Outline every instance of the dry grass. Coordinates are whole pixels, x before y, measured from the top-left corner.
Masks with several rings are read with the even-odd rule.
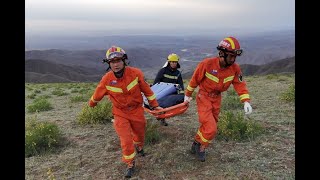
[[[185,114],[168,119],[169,126],[158,126],[161,137],[159,143],[145,146],[146,156],[137,158],[137,169],[133,179],[255,179],[295,179],[295,104],[282,101],[278,98],[282,92],[286,91],[290,84],[294,83],[294,75],[280,75],[272,78],[265,76],[244,77],[246,79],[252,100],[253,112],[249,118],[256,120],[264,126],[265,132],[254,140],[243,142],[216,140],[209,147],[206,162],[199,162],[189,151],[194,136],[198,127],[198,121],[195,100],[192,101],[190,106]],[[73,179],[82,180],[93,179],[97,180],[110,179],[123,179],[123,171],[125,166],[121,161],[121,151],[118,139],[111,123],[96,125],[81,126],[76,124],[75,120],[85,102],[70,102],[70,96],[79,95],[83,91],[71,93],[73,85],[80,89],[85,89],[84,94],[93,92],[96,83],[80,84],[64,83],[66,84],[26,84],[26,105],[32,102],[27,96],[34,93],[34,89],[42,89],[37,96],[46,94],[51,96],[48,100],[53,104],[53,110],[36,113],[25,113],[26,118],[36,115],[38,120],[44,120],[57,123],[68,140],[67,145],[54,154],[25,158],[25,179],[47,179],[51,176],[57,179]],[[65,96],[56,96],[51,93],[58,86],[69,95]],[[146,114],[149,123],[160,123],[150,115]]]

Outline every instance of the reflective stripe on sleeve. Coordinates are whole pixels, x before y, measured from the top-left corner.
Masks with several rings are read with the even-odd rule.
[[[240,100],[247,99],[249,99],[249,94],[244,94],[240,95]]]
[[[154,93],[152,96],[148,96],[147,99],[149,100],[153,100],[157,97],[156,96]]]
[[[192,87],[188,85],[187,88],[187,90],[191,91],[192,92],[193,92],[195,88]]]

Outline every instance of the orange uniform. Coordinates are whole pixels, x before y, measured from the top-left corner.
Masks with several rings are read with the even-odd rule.
[[[219,57],[214,57],[212,58],[207,58],[200,62],[197,67],[185,91],[185,95],[190,97],[197,86],[199,86],[199,90],[196,99],[198,111],[200,126],[195,136],[195,140],[199,142],[205,147],[209,146],[208,145],[215,136],[217,132],[217,128],[218,116],[220,112],[221,100],[221,92],[226,91],[230,87],[231,83],[238,94],[241,102],[248,101],[250,100],[248,92],[245,81],[242,81],[242,76],[241,71],[239,65],[235,63],[230,66],[226,68],[221,68],[219,62]]]
[[[122,160],[127,163],[130,163],[134,158],[136,154],[134,144],[142,148],[144,144],[146,121],[144,115],[143,102],[143,98],[141,92],[147,97],[149,104],[153,107],[157,107],[158,103],[155,95],[148,84],[145,82],[144,77],[142,71],[133,67],[125,66],[123,77],[117,78],[112,71],[107,72],[102,78],[97,87],[88,104],[92,107],[96,105],[104,96],[108,95],[113,105],[112,108],[112,112],[114,116],[114,127],[120,139],[122,151]]]

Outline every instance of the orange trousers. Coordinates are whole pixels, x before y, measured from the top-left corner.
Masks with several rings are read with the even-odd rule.
[[[128,164],[129,165],[134,159],[136,154],[135,150],[135,146],[139,147],[139,149],[143,148],[144,144],[145,137],[146,121],[142,109],[142,114],[139,119],[133,118],[135,119],[130,119],[130,114],[128,114],[126,118],[121,116],[115,115],[114,116],[114,122],[113,124],[117,134],[120,140],[122,152],[122,161]]]
[[[221,100],[221,94],[213,96],[210,96],[206,94],[201,91],[199,91],[196,97],[196,99],[198,115],[200,126],[195,136],[195,141],[200,142],[202,146],[207,147],[208,147],[209,143],[213,140],[217,133],[217,129],[218,117],[220,112]]]

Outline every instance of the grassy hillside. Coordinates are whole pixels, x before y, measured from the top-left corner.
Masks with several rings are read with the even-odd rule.
[[[154,124],[160,135],[159,142],[145,146],[146,156],[137,158],[136,172],[132,179],[295,179],[295,102],[287,102],[280,99],[281,95],[295,82],[295,74],[272,75],[245,77],[252,100],[253,113],[247,117],[256,121],[263,126],[264,132],[254,140],[242,141],[228,141],[215,139],[207,150],[207,158],[205,162],[199,162],[189,151],[194,136],[198,127],[198,120],[195,100],[191,101],[190,107],[185,114],[168,119],[169,126],[160,126],[158,120],[146,113],[147,122]],[[109,179],[123,179],[123,171],[126,167],[121,161],[121,151],[119,141],[111,123],[81,126],[76,123],[76,118],[89,98],[97,83],[51,83],[49,84],[26,84],[25,93],[26,110],[25,118],[34,118],[38,121],[47,121],[56,123],[62,131],[67,143],[56,152],[25,158],[25,179],[47,179],[52,176],[58,179],[94,179],[98,180]],[[51,104],[53,109],[36,113],[29,113],[27,107],[38,97],[46,98]],[[78,102],[73,99],[80,99]],[[243,111],[242,106],[239,111]],[[83,98],[74,98],[79,96]]]

